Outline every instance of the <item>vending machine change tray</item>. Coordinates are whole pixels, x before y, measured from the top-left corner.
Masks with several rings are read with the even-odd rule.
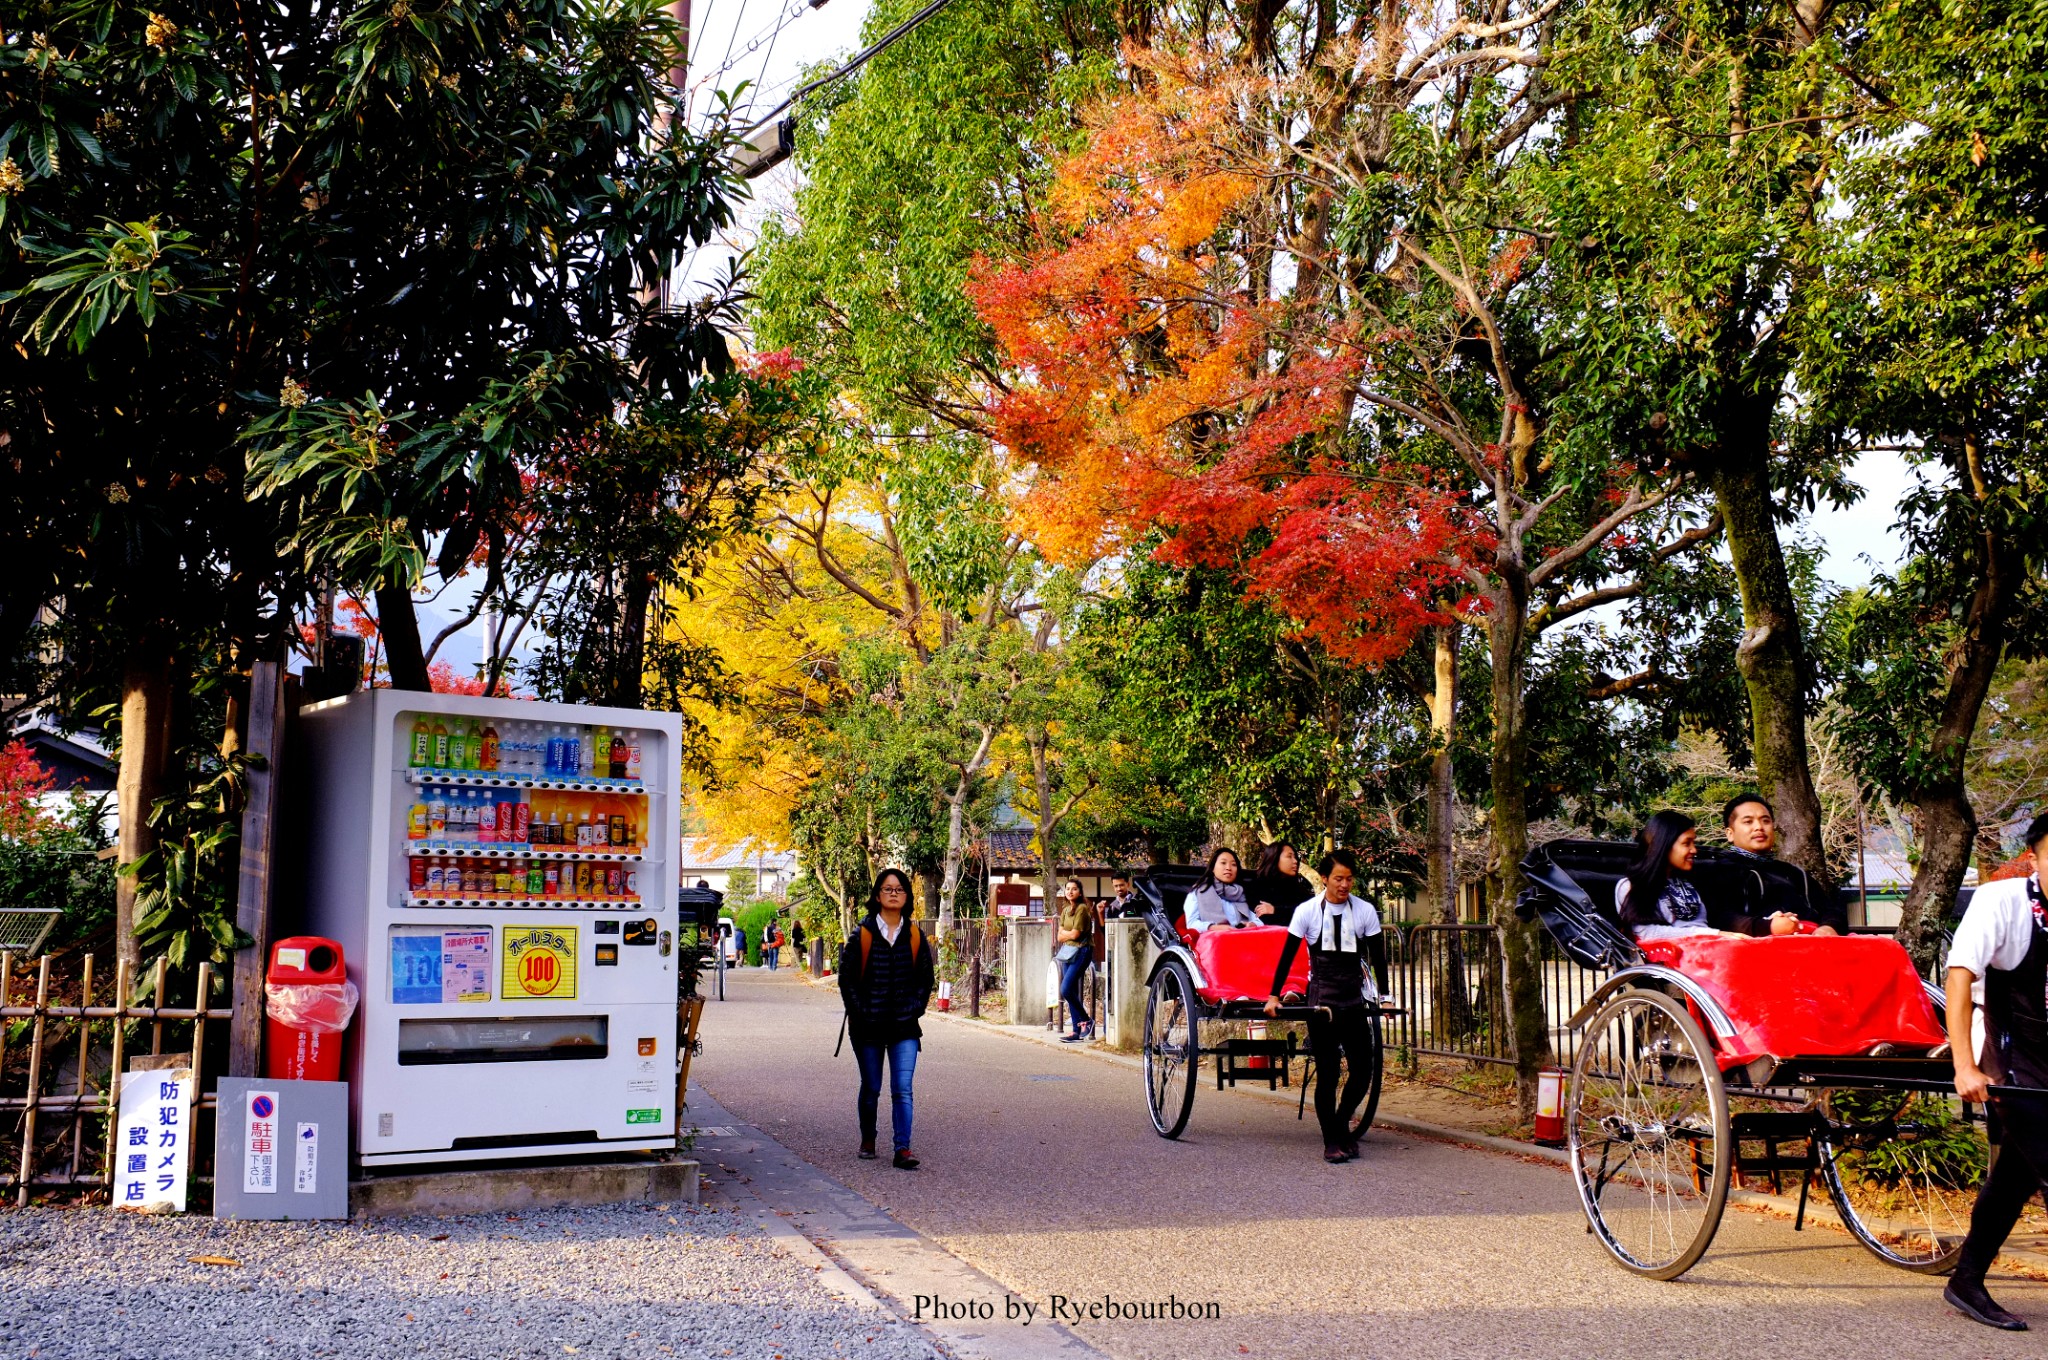
[[[403,1019],[399,1025],[398,1058],[399,1066],[507,1062],[602,1060],[608,1056],[608,1016],[510,1017],[486,1019]]]

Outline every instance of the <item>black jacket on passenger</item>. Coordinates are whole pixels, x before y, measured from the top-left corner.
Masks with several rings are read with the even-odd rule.
[[[1710,909],[1710,925],[1757,935],[1768,935],[1770,916],[1780,911],[1792,913],[1805,921],[1834,928],[1838,933],[1848,933],[1847,907],[1798,866],[1763,855],[1731,849],[1700,857],[1692,874]]]
[[[848,1035],[856,1045],[880,1045],[922,1036],[919,1021],[936,989],[935,966],[930,939],[905,918],[893,945],[886,937],[874,914],[869,914],[846,940],[839,961],[839,985],[848,1018]],[[862,964],[862,932],[869,933],[866,967]],[[918,946],[914,958],[911,950],[914,937]]]

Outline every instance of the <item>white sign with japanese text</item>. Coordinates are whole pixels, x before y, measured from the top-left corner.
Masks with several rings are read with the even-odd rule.
[[[245,1126],[243,1179],[243,1193],[278,1193],[278,1187],[278,1093],[273,1090],[254,1090],[247,1093],[244,1104]]]
[[[124,1208],[185,1210],[191,1147],[191,1111],[192,1072],[189,1067],[130,1073],[124,1078],[119,1098],[118,1125],[112,1150],[115,1206]]]

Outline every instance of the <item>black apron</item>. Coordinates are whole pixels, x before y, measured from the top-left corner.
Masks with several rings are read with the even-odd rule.
[[[1334,948],[1326,948],[1323,939],[1311,947],[1307,998],[1310,1005],[1335,1009],[1362,1007],[1365,1003],[1363,985],[1366,957],[1365,937],[1356,939],[1356,952],[1347,952]],[[1331,932],[1326,929],[1323,933],[1326,940]]]
[[[2036,883],[2029,881],[2028,890],[2034,919],[2028,952],[2013,970],[1987,969],[1985,976],[1985,1005],[2005,1083],[2048,1089],[2048,908]]]

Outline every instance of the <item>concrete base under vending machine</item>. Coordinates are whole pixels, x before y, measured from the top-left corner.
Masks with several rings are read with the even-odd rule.
[[[639,1203],[696,1204],[700,1195],[699,1162],[690,1159],[645,1160],[536,1165],[515,1164],[414,1174],[365,1176],[349,1185],[349,1213],[357,1220],[422,1215],[451,1215]]]

